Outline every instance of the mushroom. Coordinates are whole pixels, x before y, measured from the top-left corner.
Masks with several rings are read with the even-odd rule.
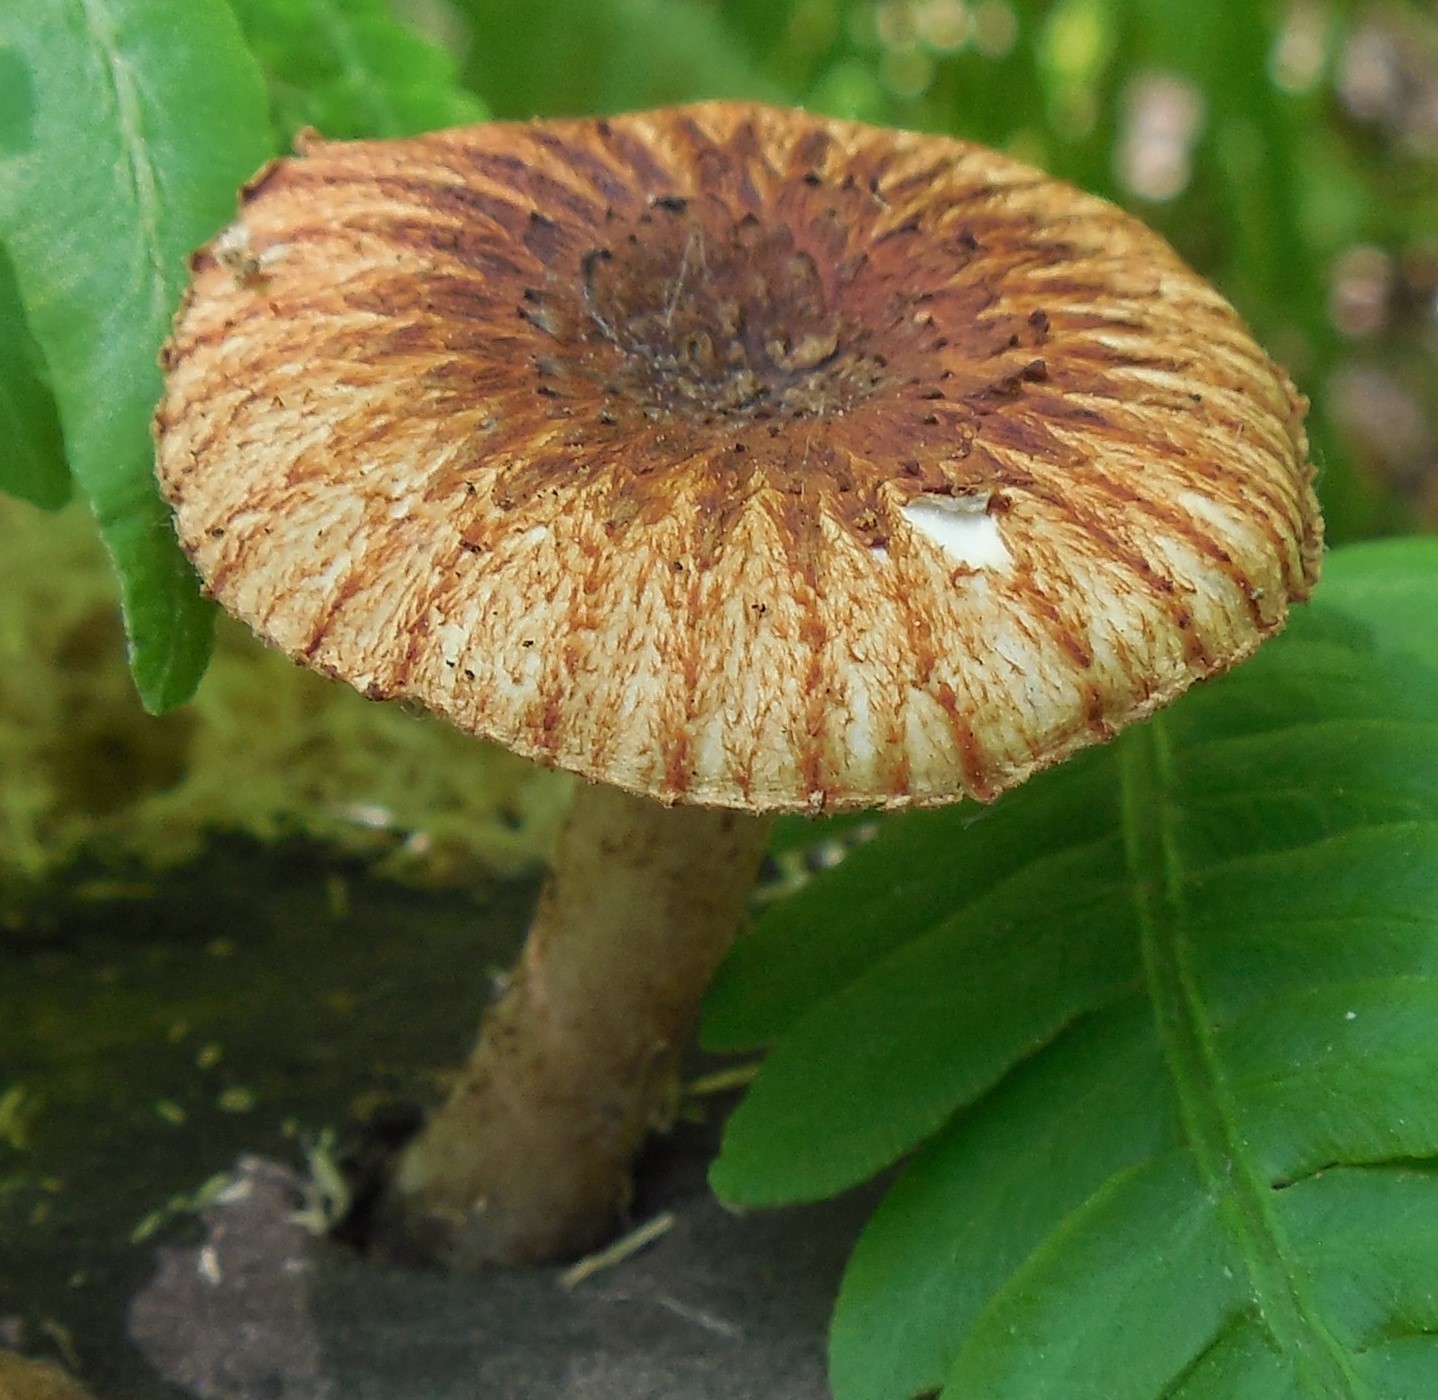
[[[1251,653],[1316,581],[1321,536],[1298,396],[1228,305],[1156,235],[1114,207],[976,145],[756,105],[715,103],[598,119],[486,124],[399,141],[325,142],[310,134],[245,188],[239,219],[193,260],[193,282],[163,357],[168,382],[156,419],[159,476],[181,539],[211,595],[290,657],[379,697],[407,697],[472,732],[583,778],[522,959],[457,1084],[397,1165],[384,1215],[390,1232],[431,1257],[461,1266],[556,1257],[595,1244],[625,1206],[632,1157],[670,1099],[677,1055],[705,985],[740,923],[773,815],[987,800],[1081,747],[1106,738]]]

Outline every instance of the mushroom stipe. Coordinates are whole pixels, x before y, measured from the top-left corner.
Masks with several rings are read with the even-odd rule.
[[[328,143],[310,134],[245,188],[239,219],[193,259],[193,282],[163,356],[167,388],[155,420],[159,476],[183,543],[213,596],[279,649],[374,696],[416,700],[464,729],[585,778],[521,966],[452,1093],[396,1166],[381,1222],[397,1246],[463,1267],[562,1256],[593,1247],[625,1209],[630,1163],[665,1099],[704,984],[735,934],[773,814],[985,800],[1146,715],[1251,653],[1316,582],[1322,542],[1298,394],[1224,301],[1147,228],[1114,207],[976,145],[756,105],[716,103],[608,118],[468,127],[402,141]]]

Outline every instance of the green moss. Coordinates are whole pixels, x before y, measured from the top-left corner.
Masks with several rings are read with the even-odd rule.
[[[159,870],[193,856],[208,831],[241,832],[269,840],[291,833],[316,837],[348,853],[372,855],[386,872],[416,883],[450,887],[533,868],[542,861],[567,797],[567,780],[398,706],[372,703],[263,649],[238,625],[221,626],[214,664],[192,705],[159,718],[144,713],[130,683],[112,578],[89,519],[78,507],[52,516],[0,497],[0,899],[13,906],[29,887],[71,863],[82,850]]]

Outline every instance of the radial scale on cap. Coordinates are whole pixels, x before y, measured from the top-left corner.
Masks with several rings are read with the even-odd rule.
[[[1224,301],[1156,236],[1120,210],[978,146],[759,106],[718,103],[603,119],[475,126],[400,142],[303,143],[247,187],[239,220],[194,261],[195,281],[165,355],[167,392],[157,417],[160,476],[186,546],[215,597],[292,656],[378,696],[412,696],[467,729],[550,763],[656,798],[767,810],[929,803],[996,793],[1247,655],[1316,579],[1321,537],[1297,394]]]

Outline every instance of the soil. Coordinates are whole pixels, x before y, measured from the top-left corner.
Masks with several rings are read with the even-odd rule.
[[[559,1268],[456,1277],[383,1266],[353,1246],[320,1235],[329,1169],[374,1141],[367,1124],[398,1122],[438,1091],[434,1068],[462,1058],[496,973],[509,963],[536,893],[533,883],[494,885],[485,900],[404,890],[300,842],[274,848],[224,839],[193,865],[157,881],[86,871],[0,936],[0,1344],[63,1362],[103,1400],[457,1400],[461,1397],[587,1400],[822,1400],[825,1326],[845,1257],[873,1197],[867,1193],[805,1209],[736,1215],[716,1202],[704,1181],[727,1104],[699,1099],[642,1163],[630,1226],[656,1222],[657,1240],[570,1287]]]

